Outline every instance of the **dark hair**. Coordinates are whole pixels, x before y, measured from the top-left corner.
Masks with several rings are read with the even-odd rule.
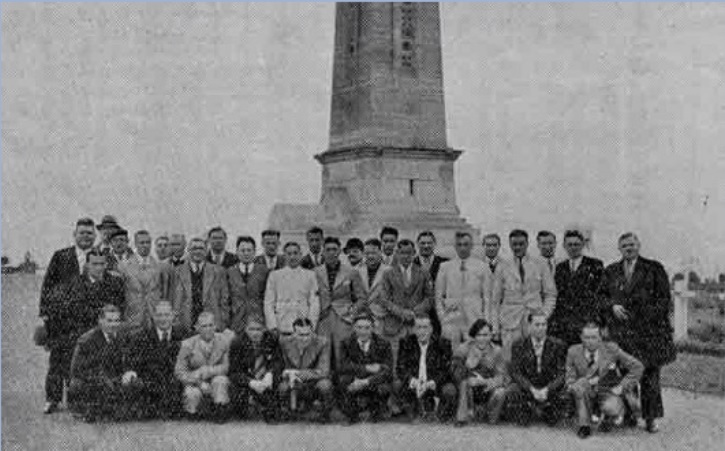
[[[309,318],[303,317],[294,320],[293,325],[293,329],[295,329],[299,327],[308,327],[313,328],[313,326],[312,322]]]
[[[214,232],[222,232],[226,240],[227,235],[226,231],[220,226],[217,226],[212,228],[208,231],[207,238],[208,240]]]
[[[526,239],[528,242],[528,234],[525,230],[519,229],[513,229],[509,234],[509,240],[516,237],[522,237]]]
[[[632,238],[636,241],[640,241],[639,240],[636,234],[632,232],[626,232],[621,235],[618,240],[618,243],[626,239]]]
[[[371,239],[367,239],[364,244],[365,246],[369,246],[367,245],[378,247],[376,248],[381,249],[382,245],[381,241],[379,239],[375,238],[369,238]]]
[[[88,217],[84,217],[77,220],[76,224],[76,228],[77,228],[81,226],[94,227],[95,229],[95,225],[94,220]]]
[[[239,236],[236,241],[236,246],[238,249],[239,245],[243,242],[246,242],[252,244],[252,246],[256,248],[256,242],[253,237],[245,235],[241,236]]]
[[[341,243],[338,237],[329,236],[324,239],[324,246],[325,246],[330,243],[335,244],[339,247],[341,247]]]
[[[256,323],[260,325],[264,328],[266,328],[265,322],[264,318],[262,314],[258,312],[253,312],[248,315],[245,322],[245,327],[247,327],[252,322]]]
[[[564,234],[564,241],[568,238],[578,238],[583,241],[585,240],[583,234],[578,230],[566,230]]]
[[[262,231],[261,235],[263,239],[266,236],[274,236],[278,238],[279,238],[281,234],[278,230],[271,229],[267,229],[263,231]]]
[[[541,309],[534,309],[528,314],[527,319],[530,324],[532,322],[534,317],[543,317],[547,318],[547,314]]]
[[[488,239],[492,238],[497,240],[497,241],[500,246],[501,240],[500,236],[496,233],[490,233],[483,236],[482,243],[486,241],[486,239]]]
[[[306,235],[314,235],[318,234],[324,236],[324,232],[323,231],[320,227],[316,226],[313,226],[307,230]]]
[[[397,239],[399,236],[399,232],[396,228],[388,226],[384,226],[381,230],[380,235],[379,234],[381,241],[384,235],[394,235]]]
[[[492,331],[492,327],[490,323],[489,323],[484,319],[477,319],[471,326],[468,333],[469,337],[474,338],[477,336],[481,329],[488,327],[490,332]]]
[[[348,250],[357,249],[362,251],[364,249],[364,245],[362,241],[358,238],[349,238],[346,243],[345,248],[346,252]]]
[[[472,239],[472,235],[470,232],[466,231],[456,231],[454,237],[455,240],[458,240],[467,237],[471,239]]]
[[[409,246],[413,248],[414,252],[415,250],[415,243],[412,241],[408,239],[401,239],[397,244],[397,248],[400,249],[405,246]]]
[[[425,231],[420,232],[417,237],[416,241],[420,241],[421,238],[427,236],[432,238],[434,242],[436,242],[436,238],[433,232],[429,230],[425,230]]]
[[[121,313],[120,309],[116,305],[108,303],[102,306],[98,311],[98,318],[105,318],[106,313]]]
[[[370,323],[374,323],[374,319],[371,313],[367,311],[363,310],[355,315],[353,320],[353,324],[355,324],[359,321],[366,320],[364,321],[369,321]]]
[[[288,247],[297,247],[299,251],[299,249],[301,249],[300,245],[296,242],[295,241],[291,241],[289,242],[288,242],[284,245],[283,250],[286,251]]]
[[[100,249],[96,248],[92,248],[87,254],[86,252],[86,262],[89,262],[91,256],[107,258],[107,257]]]
[[[136,239],[141,235],[148,235],[150,238],[150,234],[148,230],[142,229],[143,230],[139,230],[134,233],[134,239]]]
[[[429,313],[425,312],[416,312],[415,315],[414,319],[417,320],[421,320],[425,319],[431,321],[432,323],[432,319]]]
[[[595,328],[599,330],[600,336],[601,334],[601,332],[602,326],[598,323],[594,321],[587,321],[581,329],[582,333],[584,329],[591,328]]]
[[[552,232],[548,230],[542,230],[537,233],[537,240],[538,240],[544,237],[551,236],[555,238],[556,238],[556,235]]]

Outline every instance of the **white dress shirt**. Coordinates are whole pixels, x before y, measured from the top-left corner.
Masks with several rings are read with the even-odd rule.
[[[79,267],[79,273],[83,273],[84,268],[87,258],[87,253],[92,249],[90,248],[89,248],[85,250],[80,249],[78,246],[75,246],[75,252],[77,260]]]

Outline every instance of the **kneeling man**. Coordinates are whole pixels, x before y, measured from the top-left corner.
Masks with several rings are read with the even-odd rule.
[[[433,336],[433,329],[430,316],[424,313],[418,313],[415,318],[413,330],[414,334],[400,340],[400,351],[397,366],[398,380],[396,390],[404,404],[406,413],[412,419],[417,415],[426,415],[435,411],[435,397],[440,400],[438,412],[439,418],[443,421],[450,419],[454,412],[456,397],[456,389],[452,382],[450,371],[451,356],[452,352],[450,342],[446,339]]]
[[[278,388],[278,400],[285,413],[290,412],[295,413],[299,410],[298,402],[310,402],[317,401],[321,402],[321,411],[318,417],[318,421],[324,423],[328,422],[333,400],[333,387],[330,378],[330,359],[331,345],[325,337],[316,335],[311,321],[307,318],[298,318],[293,323],[293,336],[283,336],[280,340],[284,363],[284,368]]]
[[[176,377],[184,384],[183,398],[185,411],[192,418],[199,418],[200,403],[206,397],[211,397],[213,403],[209,410],[210,416],[220,422],[224,422],[228,414],[229,397],[228,392],[229,380],[227,376],[229,365],[229,340],[225,334],[215,332],[215,321],[214,314],[210,312],[201,312],[196,322],[196,328],[197,334],[183,341],[176,362],[175,371]]]
[[[603,418],[599,430],[606,432],[611,429],[614,419],[624,414],[625,406],[622,396],[634,388],[642,376],[644,367],[640,361],[625,352],[615,342],[602,342],[600,327],[594,323],[588,323],[583,328],[581,335],[582,343],[569,348],[566,361],[566,384],[575,401],[578,423],[577,435],[581,438],[586,438],[591,435],[591,418],[594,406],[598,407]]]
[[[387,341],[372,332],[373,324],[372,316],[368,313],[359,313],[354,319],[352,336],[342,342],[341,363],[339,382],[343,395],[343,403],[342,407],[350,423],[356,423],[362,410],[361,401],[366,401],[371,415],[370,419],[374,422],[381,420],[392,388],[393,362],[391,346]]]

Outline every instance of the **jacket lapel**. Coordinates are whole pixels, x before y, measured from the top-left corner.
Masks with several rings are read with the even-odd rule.
[[[335,281],[334,283],[333,290],[337,288],[342,282],[346,275],[346,268],[341,264],[340,263],[340,267],[336,275]]]
[[[214,277],[214,275],[210,267],[210,264],[206,263],[203,268],[203,299],[207,299],[211,298],[208,295],[212,285]]]

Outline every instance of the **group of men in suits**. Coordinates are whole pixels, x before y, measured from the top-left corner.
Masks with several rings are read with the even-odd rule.
[[[140,401],[127,410],[143,416],[150,399],[159,399],[157,387],[173,387],[186,414],[197,416],[209,397],[215,417],[224,418],[232,411],[246,411],[252,397],[270,422],[280,418],[283,397],[322,406],[320,418],[327,422],[334,398],[353,423],[364,407],[377,420],[390,408],[415,414],[429,412],[432,398],[437,400],[442,418],[452,417],[459,388],[449,370],[452,352],[464,345],[471,355],[486,354],[471,347],[471,330],[481,328],[481,320],[501,345],[500,353],[507,366],[506,379],[512,382],[505,395],[516,408],[513,416],[525,425],[536,411],[553,423],[559,418],[561,392],[590,395],[598,384],[590,384],[590,391],[575,389],[563,375],[566,350],[581,345],[583,334],[591,329],[620,346],[625,375],[638,374],[630,357],[644,364],[640,383],[641,413],[650,432],[658,430],[654,420],[663,415],[658,369],[675,358],[668,316],[670,305],[668,277],[659,263],[639,257],[639,241],[634,234],[623,234],[618,243],[624,259],[605,268],[600,260],[583,255],[584,237],[574,229],[563,234],[568,260],[555,261],[556,235],[544,230],[536,236],[541,257],[528,256],[528,233],[514,229],[508,236],[513,258],[500,259],[501,238],[494,233],[483,236],[484,259],[472,257],[473,237],[468,231],[455,233],[455,258],[448,260],[435,254],[436,237],[429,231],[421,232],[415,241],[400,239],[397,229],[384,226],[379,238],[349,239],[343,251],[340,240],[313,226],[307,233],[308,254],[303,255],[300,243],[287,242],[279,254],[280,232],[268,229],[262,233],[262,254],[256,255],[256,241],[248,235],[236,239],[236,253],[226,252],[227,234],[221,227],[212,228],[205,239],[178,235],[156,238],[156,257],[151,256],[152,236],[142,229],[134,234],[135,252],[129,248],[128,233],[109,215],[96,227],[89,217],[77,221],[74,246],[54,253],[41,290],[40,312],[50,352],[45,411],[50,414],[61,404],[64,384],[69,386],[69,398],[75,398],[84,372],[84,347],[102,340],[131,351],[129,357],[90,365],[108,365],[108,380],[100,378],[107,391],[88,391]],[[166,362],[164,382],[150,370],[148,361],[138,363],[139,355]],[[163,348],[169,354],[142,351],[167,341],[177,343]],[[168,338],[156,318],[171,314]],[[632,424],[639,409],[625,405],[626,423]],[[87,417],[94,418],[103,412],[90,402]],[[94,246],[96,228],[102,234],[101,245]],[[580,436],[588,429],[581,415]],[[588,410],[598,410],[598,404],[587,401]],[[169,412],[168,405],[150,410]],[[181,342],[194,329],[198,334]],[[432,358],[420,357],[424,349]],[[125,337],[116,344],[115,334]]]

